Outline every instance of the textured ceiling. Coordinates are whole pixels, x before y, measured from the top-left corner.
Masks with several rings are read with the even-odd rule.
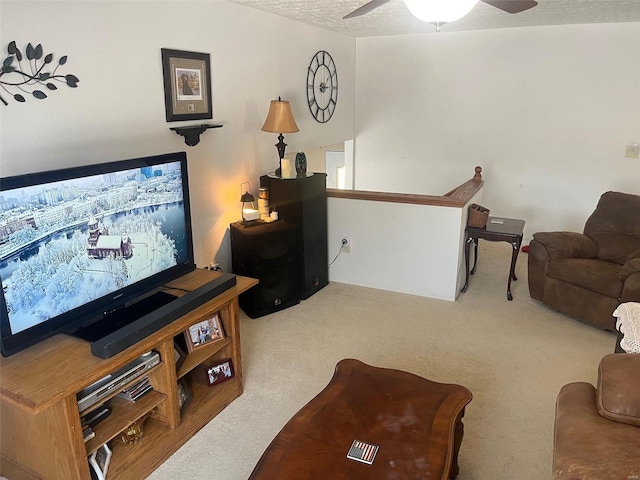
[[[228,0],[235,3],[285,17],[332,31],[356,37],[420,33],[435,33],[435,26],[423,22],[412,16],[401,0],[392,0],[369,13],[359,17],[343,20],[342,17],[364,4],[369,0]],[[575,24],[629,22],[640,22],[640,0],[538,0],[538,6],[517,14],[509,14],[480,1],[467,16],[462,19],[443,26],[440,32],[533,26]]]

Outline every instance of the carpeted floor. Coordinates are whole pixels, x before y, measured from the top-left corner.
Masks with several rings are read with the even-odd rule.
[[[264,450],[290,417],[322,389],[331,378],[335,364],[342,358],[356,358],[372,365],[405,370],[438,382],[463,384],[473,392],[474,398],[466,410],[464,438],[460,452],[460,480],[539,480],[551,477],[551,469],[555,399],[562,385],[576,381],[596,382],[599,358],[614,351],[615,335],[595,329],[548,309],[529,298],[526,272],[527,254],[521,254],[516,271],[519,281],[513,283],[514,301],[506,300],[506,283],[511,247],[505,243],[481,242],[478,271],[471,279],[469,290],[454,303],[336,283],[332,283],[299,305],[259,319],[250,319],[242,313],[241,328],[245,392],[154,472],[149,479],[238,480],[247,478]]]

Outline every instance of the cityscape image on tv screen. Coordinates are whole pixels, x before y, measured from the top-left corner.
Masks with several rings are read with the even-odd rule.
[[[180,161],[24,187],[0,192],[0,274],[12,335],[186,261],[188,255]]]

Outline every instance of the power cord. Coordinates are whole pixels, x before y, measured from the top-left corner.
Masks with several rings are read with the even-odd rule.
[[[342,249],[343,247],[348,245],[348,241],[346,239],[342,239],[341,242],[341,244],[338,253],[334,258],[329,264],[330,267],[334,262],[335,262],[342,252]]]
[[[223,270],[220,266],[219,264],[214,262],[214,263],[211,264],[204,267],[205,270],[218,271],[223,272]]]

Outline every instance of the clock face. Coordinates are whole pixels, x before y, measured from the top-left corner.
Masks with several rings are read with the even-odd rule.
[[[336,66],[332,58],[328,52],[324,51],[318,51],[311,60],[308,70],[307,83],[307,95],[309,108],[314,118],[321,123],[326,123],[332,116],[335,110],[337,104],[338,88],[338,82]]]

